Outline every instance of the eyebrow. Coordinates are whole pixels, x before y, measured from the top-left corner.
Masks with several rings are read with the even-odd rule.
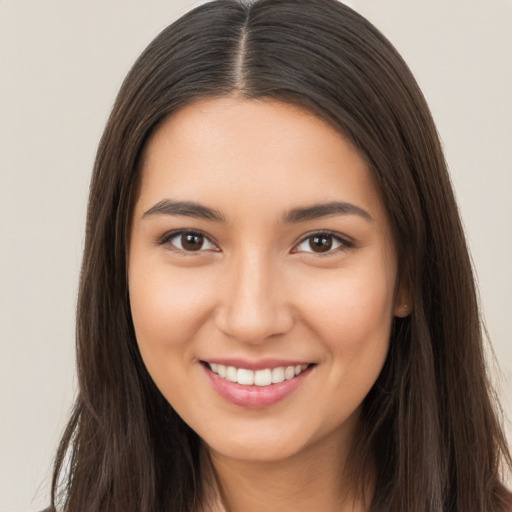
[[[284,224],[298,223],[334,215],[357,215],[368,221],[373,221],[373,219],[367,211],[353,204],[345,202],[331,202],[327,203],[316,204],[311,206],[294,208],[284,213],[282,220]],[[220,222],[225,222],[225,218],[223,214],[217,210],[202,205],[191,201],[174,201],[170,199],[164,199],[153,206],[143,214],[143,218],[149,216],[159,214],[172,216],[176,215]]]
[[[357,215],[368,221],[373,221],[373,219],[367,211],[353,204],[345,202],[330,202],[304,207],[295,208],[286,212],[283,217],[284,223],[297,223],[329,216],[342,214],[343,215]]]
[[[158,214],[169,215],[171,216],[176,215],[221,222],[225,221],[224,216],[217,210],[189,201],[173,201],[169,199],[164,199],[156,204],[144,213],[142,217]]]

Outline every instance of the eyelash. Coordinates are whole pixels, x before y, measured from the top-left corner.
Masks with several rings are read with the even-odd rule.
[[[220,252],[215,242],[214,242],[206,235],[200,231],[192,230],[180,230],[178,231],[174,231],[167,233],[158,241],[158,245],[170,245],[171,250],[189,255],[193,255],[195,253],[204,252],[205,249],[193,250],[187,250],[182,247],[176,247],[175,244],[169,243],[174,239],[180,237],[184,235],[190,235],[202,237],[203,241],[212,245],[213,249],[206,249],[206,250],[216,252]]]
[[[348,250],[355,247],[355,243],[343,237],[338,234],[330,231],[316,231],[307,234],[301,238],[299,242],[294,245],[291,253],[296,253],[301,252],[313,254],[323,257]],[[220,250],[215,242],[210,239],[210,237],[200,231],[190,230],[180,230],[167,233],[158,241],[158,245],[169,245],[171,250],[189,255],[196,253],[201,253],[206,251],[210,252],[220,252]],[[176,245],[171,243],[172,240],[184,235],[191,235],[201,237],[205,243],[208,243],[214,248],[193,250],[185,250],[180,240],[181,247],[176,247]],[[301,251],[296,249],[303,244],[309,242],[311,248],[311,242],[315,237],[320,238],[329,238],[335,242],[337,246],[333,248],[329,247],[327,251],[323,252],[307,251],[305,250]]]
[[[317,231],[308,233],[304,236],[301,239],[294,247],[292,251],[293,253],[302,252],[313,254],[317,256],[325,257],[354,248],[355,246],[354,242],[331,231],[326,230],[324,231]],[[337,246],[333,248],[329,247],[327,251],[323,252],[307,251],[299,251],[295,249],[309,241],[309,246],[311,249],[311,242],[315,237],[320,238],[329,238],[338,244]]]

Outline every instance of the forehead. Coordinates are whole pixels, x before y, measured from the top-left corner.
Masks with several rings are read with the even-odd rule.
[[[139,202],[141,207],[148,207],[165,197],[204,202],[215,208],[217,202],[226,208],[264,210],[268,212],[298,205],[340,200],[363,203],[372,215],[382,215],[382,202],[364,158],[347,139],[321,118],[295,106],[271,100],[250,100],[233,97],[224,97],[198,101],[183,108],[166,119],[149,140],[144,154]]]

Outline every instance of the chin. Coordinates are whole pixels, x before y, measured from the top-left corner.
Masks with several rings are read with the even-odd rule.
[[[234,442],[226,443],[222,443],[211,445],[207,444],[210,452],[219,456],[235,460],[258,463],[272,463],[282,461],[292,457],[302,451],[303,447],[299,444],[295,445],[289,442],[283,443],[282,440],[278,442],[265,441],[260,439],[249,443],[240,443]]]

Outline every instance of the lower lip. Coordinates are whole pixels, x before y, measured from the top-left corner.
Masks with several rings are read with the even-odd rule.
[[[242,407],[256,409],[269,407],[283,400],[295,391],[304,381],[312,370],[311,366],[292,379],[283,381],[283,382],[266,386],[258,386],[254,385],[248,386],[229,381],[212,372],[209,368],[205,366],[205,371],[210,381],[215,389],[221,397],[233,404]]]

